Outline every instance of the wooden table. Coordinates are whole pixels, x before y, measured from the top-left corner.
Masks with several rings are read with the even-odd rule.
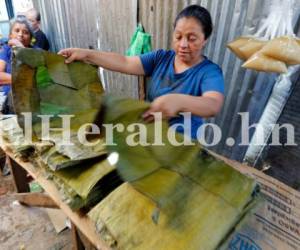
[[[55,203],[66,215],[71,221],[73,225],[75,225],[72,229],[72,238],[76,249],[84,249],[84,247],[78,236],[78,232],[77,229],[85,236],[92,245],[98,249],[105,250],[110,249],[100,237],[97,233],[94,225],[92,221],[85,215],[72,211],[68,205],[64,203],[60,197],[58,190],[52,181],[46,179],[43,175],[40,170],[34,167],[32,163],[23,161],[22,159],[14,157],[11,149],[6,145],[0,145],[0,146],[4,151],[10,159],[11,163],[11,172],[14,178],[14,181],[17,192],[21,193],[25,193],[30,191],[29,186],[27,181],[28,177],[28,174],[38,182]]]

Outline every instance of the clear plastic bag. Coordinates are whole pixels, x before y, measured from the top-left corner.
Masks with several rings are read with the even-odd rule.
[[[287,66],[300,64],[300,38],[297,38],[293,32],[293,24],[292,26],[293,16],[297,11],[294,0],[275,0],[271,2],[270,13],[264,23],[252,38],[245,36],[237,39],[227,45],[239,58],[246,61],[243,65],[243,67],[260,71],[268,72],[287,73]]]

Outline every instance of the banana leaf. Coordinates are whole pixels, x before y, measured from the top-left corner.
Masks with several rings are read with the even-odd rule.
[[[226,181],[231,178],[239,179],[242,175],[235,171],[229,166],[207,154],[205,150],[199,144],[188,146],[173,146],[166,136],[168,125],[166,121],[162,121],[162,141],[163,145],[154,145],[155,137],[155,123],[145,123],[141,117],[145,110],[150,106],[146,103],[134,100],[117,98],[110,96],[103,97],[103,106],[98,117],[102,117],[102,122],[109,124],[115,124],[120,123],[126,126],[138,122],[147,127],[146,141],[150,144],[147,146],[140,146],[142,145],[130,146],[127,144],[126,140],[132,133],[127,130],[114,134],[114,145],[107,145],[108,152],[119,152],[119,160],[117,166],[118,170],[125,181],[133,181],[148,175],[160,168],[166,168],[179,173],[189,178],[198,183],[203,182],[202,177],[205,170],[198,166],[213,166],[217,164],[217,167],[210,167],[218,170],[227,169],[227,175],[221,177],[220,181]],[[252,179],[247,180],[242,178],[243,180],[238,186],[243,186],[247,183],[252,183]],[[176,133],[177,141],[183,140],[183,135]],[[95,122],[101,123],[98,118]]]
[[[16,59],[20,62],[29,66],[34,69],[35,68],[42,66],[43,66],[46,64],[45,57],[45,53],[47,53],[46,51],[33,49],[29,48],[14,48],[15,56],[16,54]]]
[[[226,240],[232,229],[239,224],[244,215],[250,211],[252,204],[249,204],[243,211],[243,213],[224,200],[195,184],[187,184],[192,190],[184,190],[190,194],[181,202],[184,207],[179,217],[170,224],[169,216],[167,212],[162,211],[158,223],[153,223],[152,216],[153,212],[156,208],[156,203],[151,199],[135,189],[130,183],[124,183],[103,200],[87,214],[95,223],[97,231],[101,237],[110,247],[122,250],[150,250],[154,249],[161,250],[176,249],[181,250],[218,249]],[[178,178],[175,173],[169,172],[170,176],[165,171],[166,183],[169,179]],[[153,175],[153,179],[148,181],[156,181]]]
[[[62,199],[65,202],[74,210],[87,209],[97,204],[113,190],[121,184],[122,182],[117,173],[114,166],[110,165],[105,158],[95,160],[87,161],[71,168],[63,169],[56,171],[51,170],[40,158],[32,158],[31,160],[35,165],[37,167],[41,169],[43,174],[47,179],[52,180],[59,191]]]
[[[200,146],[198,145],[175,147],[168,140],[166,135],[169,128],[167,121],[163,121],[160,125],[162,129],[162,145],[154,145],[156,139],[154,123],[145,123],[141,115],[149,108],[149,104],[144,102],[131,99],[120,98],[107,95],[103,99],[101,110],[96,117],[95,123],[100,127],[102,123],[109,124],[122,124],[126,127],[137,122],[145,126],[147,131],[145,141],[152,146],[128,146],[126,139],[131,134],[138,133],[138,128],[133,132],[128,132],[125,128],[125,131],[121,133],[114,133],[113,137],[115,145],[107,145],[108,150],[111,152],[117,151],[120,155],[118,169],[126,181],[134,180],[149,174],[162,166],[180,169],[183,171],[187,171],[200,152]],[[183,135],[176,133],[176,140],[181,141],[183,140]],[[132,164],[132,158],[134,155],[134,164]]]
[[[141,117],[144,111],[148,108],[148,104],[132,100],[115,98],[108,96],[103,99],[104,103],[101,112],[96,120],[98,124],[102,122],[107,123],[128,125],[139,121],[147,127],[146,142],[152,143],[147,146],[129,146],[126,141],[130,134],[127,129],[114,135],[114,145],[108,146],[108,152],[118,152],[119,158],[117,169],[124,181],[131,185],[119,187],[90,212],[90,216],[98,226],[99,232],[111,244],[121,249],[216,249],[245,214],[250,206],[257,201],[257,184],[251,179],[244,176],[224,163],[209,155],[200,145],[184,146],[174,146],[167,140],[166,132],[168,126],[166,121],[162,122],[163,132],[163,146],[157,146],[152,144],[155,138],[154,128],[155,124],[144,123]],[[183,139],[183,135],[177,134],[177,139]]]
[[[28,158],[34,151],[34,145],[31,143],[26,141],[24,137],[23,131],[20,127],[17,121],[17,116],[13,116],[8,118],[0,120],[0,131],[1,139],[5,141],[5,144],[9,146],[13,153],[15,157],[20,157],[24,159]]]
[[[22,112],[31,112],[33,120],[33,135],[35,143],[41,140],[42,122],[38,115],[53,115],[50,124],[50,128],[62,128],[62,119],[57,115],[64,114],[74,115],[71,121],[71,130],[74,131],[84,124],[92,122],[96,113],[100,106],[101,97],[103,90],[97,71],[97,67],[80,62],[75,62],[68,65],[64,63],[64,58],[56,54],[39,50],[27,49],[21,49],[19,48],[14,51],[15,56],[13,60],[13,79],[14,83],[12,87],[14,105],[19,122],[22,128],[24,128],[24,124]],[[53,149],[49,149],[47,155],[45,151],[43,157],[53,170],[76,165],[90,159],[98,157],[106,153],[102,146],[87,149],[76,144],[77,146],[65,148],[63,153],[57,146],[62,134],[55,131],[50,131],[50,141],[54,142],[55,146]],[[70,156],[71,151],[73,156]]]
[[[45,56],[46,63],[50,77],[54,82],[63,86],[77,90],[77,89],[71,79],[68,68],[68,65],[64,63],[65,59],[64,58],[60,56],[60,57],[55,54],[50,53]]]
[[[36,79],[37,87],[40,88],[44,88],[50,85],[54,84],[48,72],[48,69],[44,66],[41,66],[37,67],[36,75]]]
[[[39,152],[41,158],[44,162],[46,164],[54,171],[83,163],[86,161],[93,159],[97,159],[100,157],[106,156],[107,152],[104,146],[104,143],[100,141],[94,146],[85,146],[80,143],[77,138],[77,134],[73,134],[70,141],[74,145],[65,145],[60,143],[62,138],[58,137],[58,138],[51,137],[49,141],[54,143],[53,146],[43,150]]]
[[[24,48],[18,48],[14,50],[13,67],[13,83],[12,87],[14,108],[19,119],[21,127],[24,128],[24,122],[21,115],[22,112],[32,112],[34,124],[41,121],[37,116],[43,114],[59,115],[60,114],[75,114],[94,109],[98,109],[100,106],[103,89],[97,73],[97,67],[80,62],[75,62],[68,65],[64,63],[64,58],[56,54],[44,51]]]

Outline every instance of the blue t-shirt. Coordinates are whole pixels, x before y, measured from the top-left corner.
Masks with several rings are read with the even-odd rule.
[[[163,95],[173,93],[185,94],[195,96],[199,96],[208,91],[216,91],[224,94],[224,81],[222,71],[219,66],[209,60],[205,56],[203,61],[195,65],[181,73],[174,73],[174,67],[175,53],[172,49],[168,51],[164,50],[159,50],[141,55],[140,57],[146,76],[151,76],[151,82],[147,89],[146,99],[151,102],[156,98]],[[197,130],[203,123],[202,118],[198,116],[192,115],[191,126],[191,137],[195,139],[197,138]],[[183,116],[179,116],[170,119],[170,125],[177,124],[183,124]],[[182,133],[184,132],[183,128],[179,126],[176,131]]]
[[[6,62],[6,65],[5,72],[11,74],[11,70],[12,54],[11,47],[5,44],[0,49],[0,60],[2,60]],[[10,83],[9,85],[1,85],[0,90],[2,91],[7,95],[11,88],[11,87]]]

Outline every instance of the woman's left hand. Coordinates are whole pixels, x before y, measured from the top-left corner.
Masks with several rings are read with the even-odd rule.
[[[154,121],[154,117],[152,113],[159,112],[163,113],[162,114],[162,118],[170,118],[175,116],[181,111],[180,100],[180,94],[169,94],[158,97],[151,104],[150,109],[146,111],[143,115],[144,120],[148,122]]]

